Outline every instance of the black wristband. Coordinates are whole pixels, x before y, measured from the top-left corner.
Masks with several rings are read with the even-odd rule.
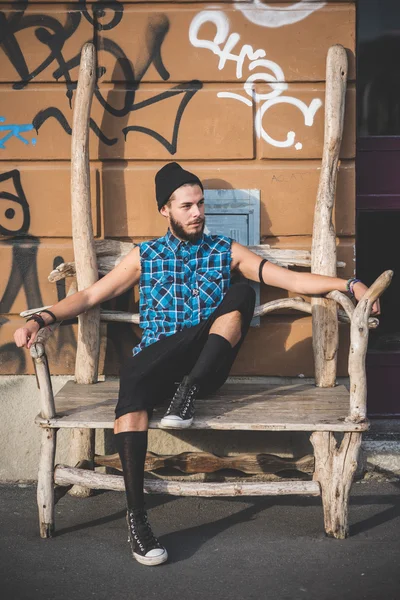
[[[58,322],[56,317],[51,311],[47,309],[42,309],[39,314],[46,313],[50,315],[53,319],[53,322],[51,324]]]
[[[33,320],[39,325],[39,329],[43,328],[47,325],[46,324],[43,318],[38,314],[34,314],[29,318],[28,318],[26,322],[30,322],[28,321]]]
[[[259,268],[259,281],[263,283],[265,283],[262,277],[262,270],[265,263],[269,261],[267,259],[263,259],[260,263]]]

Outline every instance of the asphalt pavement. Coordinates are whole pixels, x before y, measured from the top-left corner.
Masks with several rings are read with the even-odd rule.
[[[127,541],[124,494],[115,492],[101,492],[88,499],[63,497],[56,507],[56,536],[48,540],[41,540],[38,531],[35,487],[0,485],[0,600],[146,600],[150,599],[175,600],[257,600],[400,600],[400,482],[361,481],[353,484],[350,511],[350,537],[342,541],[327,538],[323,531],[322,507],[319,498],[290,497],[215,499],[152,497],[147,498],[150,521],[155,532],[168,550],[170,559],[167,564],[156,567],[144,567],[132,559]]]

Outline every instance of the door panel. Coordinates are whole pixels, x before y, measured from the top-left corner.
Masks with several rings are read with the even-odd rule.
[[[358,36],[357,53],[358,74],[357,83],[357,148],[356,171],[357,176],[356,259],[357,276],[369,286],[383,270],[394,269],[392,284],[381,299],[380,327],[370,333],[367,357],[368,403],[368,416],[400,416],[400,316],[398,311],[400,288],[400,101],[400,3],[396,0],[364,0],[357,5]]]

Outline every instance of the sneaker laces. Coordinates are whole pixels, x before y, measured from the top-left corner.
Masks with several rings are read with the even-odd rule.
[[[133,511],[129,511],[129,525],[131,533],[134,539],[143,551],[151,549],[155,547],[159,547],[159,543],[153,532],[149,523],[146,511],[135,512]]]
[[[168,409],[166,414],[170,414],[172,412],[179,412],[182,408],[184,415],[198,388],[197,384],[191,384],[182,382],[179,386],[174,395]]]

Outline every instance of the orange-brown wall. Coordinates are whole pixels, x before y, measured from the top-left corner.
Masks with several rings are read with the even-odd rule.
[[[46,277],[57,263],[73,259],[69,192],[71,127],[80,48],[87,41],[94,40],[98,48],[99,78],[91,114],[93,121],[90,143],[93,220],[96,238],[108,237],[138,241],[164,234],[166,221],[157,213],[154,197],[154,174],[166,161],[179,160],[199,175],[207,188],[255,188],[261,191],[261,241],[275,246],[310,249],[314,206],[322,153],[324,119],[325,63],[328,48],[338,42],[346,47],[349,60],[349,81],[335,214],[339,259],[347,263],[338,273],[345,278],[354,272],[355,199],[354,178],[355,136],[355,2],[315,2],[312,12],[293,11],[294,2],[224,2],[209,4],[198,2],[121,2],[94,15],[92,5],[49,0],[40,4],[20,4],[18,9],[0,1],[0,116],[5,119],[0,124],[0,223],[2,238],[0,249],[0,374],[32,373],[28,351],[16,349],[11,335],[24,322],[17,314],[23,310],[54,303],[65,294],[65,282],[50,284]],[[264,318],[260,328],[252,328],[234,368],[235,374],[291,375],[313,375],[310,318],[288,312]],[[117,373],[119,363],[138,339],[139,328],[109,324],[107,348],[101,366],[105,373]],[[73,373],[76,326],[63,326],[50,343],[50,367],[53,374]],[[342,326],[339,375],[346,375],[347,329]],[[135,308],[136,295],[131,293],[113,302],[113,307]],[[261,301],[287,295],[278,289],[263,289]]]

